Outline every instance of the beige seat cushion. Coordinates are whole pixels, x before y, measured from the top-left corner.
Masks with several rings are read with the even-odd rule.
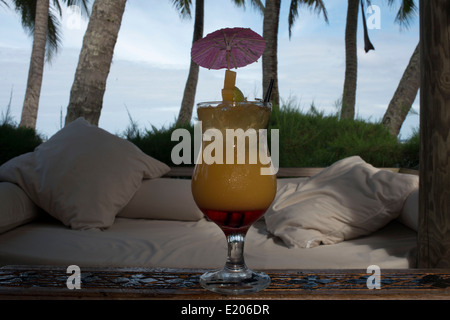
[[[39,216],[40,210],[36,205],[19,186],[8,182],[0,182],[0,234],[32,221],[36,219]]]
[[[0,167],[0,180],[14,183],[21,187],[34,203],[69,227],[76,229],[107,228],[112,225],[117,214],[129,202],[141,185],[143,179],[157,178],[167,173],[170,169],[167,165],[147,155],[129,141],[122,139],[88,123],[85,119],[79,118],[62,129],[44,143],[31,152],[12,159]]]
[[[309,248],[324,244],[332,244],[370,234],[384,226],[389,222],[399,216],[406,200],[413,190],[418,189],[418,176],[401,174],[375,168],[358,157],[354,156],[337,162],[316,175],[307,180],[301,180],[297,183],[288,183],[279,190],[271,208],[267,211],[265,218],[269,232],[281,238],[288,247],[295,247]]]
[[[130,201],[118,215],[120,217],[164,220],[197,221],[203,218],[203,214],[197,206],[192,195],[191,188],[191,179],[161,178],[155,178],[157,179],[144,180],[142,185]]]

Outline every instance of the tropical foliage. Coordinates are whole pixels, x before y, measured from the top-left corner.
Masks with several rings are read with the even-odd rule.
[[[105,15],[92,15],[86,33],[74,82],[72,87],[66,119],[67,123],[82,115],[92,123],[97,124],[101,112],[106,82],[118,33],[125,7],[126,0],[111,2],[103,0],[95,0],[94,7],[102,7],[101,11],[111,14],[105,19]],[[59,21],[57,15],[61,15],[61,5],[76,5],[84,9],[83,13],[88,14],[88,0],[39,0],[35,1],[19,0],[11,0],[15,10],[21,15],[24,28],[34,33],[33,53],[31,59],[27,93],[24,104],[21,126],[35,127],[38,106],[40,86],[42,79],[44,52],[48,59],[57,52],[60,41]],[[346,47],[346,69],[340,119],[353,119],[356,88],[357,59],[356,54],[356,33],[360,5],[362,10],[366,52],[373,48],[368,35],[364,14],[364,4],[370,4],[369,0],[348,0],[347,22],[345,39]],[[272,101],[276,109],[280,104],[278,86],[277,63],[278,29],[281,0],[266,0],[264,5],[260,0],[251,0],[250,4],[264,14],[263,25],[263,36],[268,43],[262,58],[263,80],[263,91],[267,88],[269,81],[273,79]],[[402,80],[395,96],[386,113],[384,124],[394,135],[399,129],[393,129],[392,119],[396,118],[396,126],[402,122],[412,96],[416,91],[410,83],[413,76],[406,76]],[[190,124],[198,79],[198,66],[191,62],[190,69],[177,121],[178,125]],[[290,37],[292,33],[292,29],[302,6],[318,14],[322,14],[325,22],[329,22],[324,0],[290,0],[288,21]],[[414,0],[399,0],[400,4],[396,20],[402,27],[407,27],[416,11]],[[196,0],[193,42],[202,37],[204,20],[204,0]],[[192,14],[193,0],[170,0],[183,18],[190,18]],[[406,86],[412,87],[408,99],[399,106],[393,101],[404,101],[405,92],[401,88]],[[246,0],[232,0],[237,6],[245,7]],[[10,7],[6,0],[0,0],[0,4]],[[396,0],[388,0],[389,5],[395,6]],[[103,51],[101,55],[93,54],[99,50]],[[95,78],[95,84],[89,81]],[[414,63],[417,59],[410,59]]]
[[[419,160],[419,136],[416,132],[406,140],[402,142],[392,135],[378,122],[369,122],[362,119],[339,119],[339,114],[327,114],[317,110],[312,104],[309,110],[303,111],[294,102],[290,102],[273,111],[269,129],[279,129],[279,158],[281,167],[325,167],[343,158],[354,155],[358,155],[375,166],[388,167],[418,168]],[[172,166],[171,151],[181,141],[172,141],[171,137],[174,130],[181,128],[189,131],[194,138],[194,128],[192,124],[182,126],[175,124],[161,128],[152,127],[148,129],[139,129],[130,116],[130,127],[121,135],[135,144],[145,152],[162,161]],[[183,165],[193,165],[195,156],[191,153],[191,162]],[[194,139],[190,139],[192,149],[194,148]],[[271,144],[269,133],[268,138]]]
[[[87,16],[89,13],[88,4],[88,0],[51,0],[38,0],[34,1],[24,0],[11,0],[13,6],[16,12],[20,15],[22,24],[24,28],[29,34],[33,36],[33,44],[30,62],[28,78],[20,125],[26,127],[35,128],[36,125],[43,74],[45,60],[45,56],[49,62],[53,58],[60,46],[61,40],[61,29],[59,20],[62,14],[62,4],[69,6],[77,6],[81,8],[80,12]],[[1,2],[10,7],[5,0]]]

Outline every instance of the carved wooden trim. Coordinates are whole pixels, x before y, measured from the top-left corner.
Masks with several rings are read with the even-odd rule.
[[[267,289],[255,294],[227,296],[210,292],[199,286],[199,276],[206,270],[147,268],[116,268],[102,269],[81,267],[81,289],[68,289],[66,282],[71,273],[67,273],[65,267],[38,266],[8,266],[0,268],[0,299],[36,298],[43,299],[81,298],[87,299],[233,299],[351,299],[356,297],[360,299],[450,299],[450,270],[424,270],[416,269],[380,270],[380,289],[369,289],[366,281],[373,275],[365,270],[273,270],[265,271],[271,276],[271,284]]]

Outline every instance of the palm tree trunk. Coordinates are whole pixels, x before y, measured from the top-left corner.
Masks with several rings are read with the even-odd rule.
[[[189,73],[188,76],[180,109],[177,121],[177,125],[189,124],[191,120],[192,116],[197,86],[199,73],[199,66],[191,60]],[[193,42],[197,41],[198,39],[202,38],[203,34],[204,22],[204,0],[196,0],[195,16],[194,27]]]
[[[47,31],[49,11],[49,0],[37,0],[36,5],[36,10],[34,34],[31,58],[30,63],[27,85],[20,123],[20,126],[35,128],[36,124],[43,74],[45,59],[45,52],[47,37]]]
[[[121,24],[122,18],[125,8],[126,0],[95,0],[87,29],[85,34],[73,85],[71,91],[69,104],[65,121],[66,125],[79,117],[83,117],[92,124],[98,125],[103,102],[104,93],[106,88],[106,83],[112,61],[114,49]]]
[[[275,108],[279,107],[280,103],[278,86],[277,67],[277,52],[279,17],[281,0],[266,0],[265,4],[263,26],[263,37],[266,41],[266,47],[262,56],[263,82],[263,95],[269,84],[271,79],[274,79],[271,100],[272,103]]]
[[[345,35],[345,43],[346,65],[344,84],[342,100],[341,118],[353,119],[355,115],[355,105],[357,81],[357,31],[359,4],[359,0],[348,0],[347,17]]]
[[[420,85],[420,54],[419,45],[417,45],[407,67],[406,68],[392,99],[382,120],[383,125],[396,137],[399,133],[402,125],[417,95]]]

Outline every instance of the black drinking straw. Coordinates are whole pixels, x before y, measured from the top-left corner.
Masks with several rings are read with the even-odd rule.
[[[266,103],[270,101],[272,91],[273,87],[274,79],[270,79],[270,82],[268,88],[267,88],[264,100],[264,103]]]

